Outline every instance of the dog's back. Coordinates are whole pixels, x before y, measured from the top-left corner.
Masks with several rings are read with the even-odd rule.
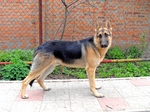
[[[57,40],[49,41],[39,46],[35,51],[34,56],[36,56],[36,54],[40,52],[44,54],[54,55],[56,58],[61,60],[62,62],[70,64],[74,62],[73,61],[77,59],[81,59],[81,58],[83,55],[82,50],[82,46],[85,46],[85,48],[88,44],[89,43],[94,45],[93,41],[93,37],[91,37],[89,38],[77,41],[63,41]]]

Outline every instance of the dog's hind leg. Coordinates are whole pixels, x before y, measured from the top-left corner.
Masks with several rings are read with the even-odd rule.
[[[46,71],[41,75],[40,76],[37,80],[37,81],[39,84],[44,90],[45,91],[49,91],[50,89],[51,88],[47,88],[44,84],[44,82],[43,82],[47,75],[48,75],[53,71],[56,66],[56,65],[53,64],[51,65],[46,69],[48,70],[44,70]]]
[[[49,58],[45,58],[45,56],[40,54],[37,54],[33,61],[30,72],[29,73],[27,77],[23,80],[22,84],[21,93],[21,97],[24,99],[28,98],[28,95],[26,93],[26,89],[29,83],[34,79],[38,77],[42,74],[43,74],[45,70],[50,66],[48,65],[51,65],[53,60]]]
[[[100,98],[104,97],[102,94],[98,93],[97,89],[96,91],[95,77],[95,71],[96,69],[95,68],[87,67],[86,70],[88,76],[90,87],[90,89],[93,93],[95,97],[99,97]]]
[[[31,81],[36,78],[41,74],[39,74],[40,72],[41,71],[33,72],[31,70],[27,77],[23,80],[22,84],[21,93],[21,97],[24,99],[28,98],[28,95],[26,93],[26,89],[30,81]]]

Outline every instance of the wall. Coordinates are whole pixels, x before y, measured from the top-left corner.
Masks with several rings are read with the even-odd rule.
[[[38,15],[38,0],[0,0],[0,49],[15,49],[17,48],[22,49],[26,49],[35,47],[36,43],[37,43],[39,27]]]
[[[95,35],[94,34],[95,24],[97,20],[102,22],[109,19],[112,25],[113,29],[113,45],[118,45],[122,47],[126,47],[132,45],[141,45],[141,36],[146,35],[148,42],[150,35],[150,0],[88,0],[90,1],[84,0],[79,0],[73,4],[72,0],[66,0],[66,5],[69,6],[67,9],[69,13],[67,17],[65,32],[62,40],[73,40],[73,41],[91,36]],[[38,45],[39,41],[39,13],[38,0],[0,0],[0,49],[16,49],[14,48],[28,49],[33,48]],[[50,40],[56,39],[60,39],[63,29],[65,13],[65,7],[60,0],[43,0],[42,10],[43,16],[43,42]]]

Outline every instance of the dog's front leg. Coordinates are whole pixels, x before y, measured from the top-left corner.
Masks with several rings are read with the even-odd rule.
[[[97,92],[99,91],[96,90],[95,77],[95,68],[87,67],[86,70],[88,77],[90,86],[90,90],[93,92],[94,96],[100,98],[104,97],[105,96]]]

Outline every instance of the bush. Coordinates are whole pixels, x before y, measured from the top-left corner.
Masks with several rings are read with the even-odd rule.
[[[85,72],[85,69],[79,68],[70,68],[64,67],[63,70],[63,74],[70,76],[75,76],[76,78],[83,79],[87,78],[87,76]]]
[[[83,79],[87,78],[87,76],[85,70],[86,69],[80,68],[73,68],[63,67],[62,69],[62,73],[60,73],[60,66],[57,66],[51,74],[55,75],[60,74],[62,74],[75,77],[79,79]]]
[[[110,59],[124,59],[125,57],[124,51],[119,47],[117,46],[110,48],[107,53],[105,58]]]
[[[137,58],[141,57],[142,54],[139,48],[138,47],[133,45],[134,46],[130,46],[130,47],[126,49],[125,54],[125,58],[129,59],[130,57],[130,59],[133,58]]]
[[[0,51],[0,62],[9,62],[10,60],[9,56],[9,52],[4,51]]]
[[[17,58],[12,58],[11,60],[12,64],[7,65],[3,66],[1,70],[2,72],[1,71],[2,79],[5,80],[21,80],[25,78],[29,71],[29,65],[25,63],[21,60]]]
[[[117,78],[124,77],[135,77],[146,76],[150,76],[150,63],[149,61],[147,62],[139,62],[131,63],[133,62],[121,63],[112,63],[100,64],[100,65],[97,70],[97,77],[107,78],[110,77],[119,77]]]
[[[12,62],[12,64],[6,65],[1,67],[0,72],[1,77],[0,75],[0,77],[4,80],[21,80],[25,78],[29,71],[29,65],[23,62],[26,61],[30,61],[32,60],[33,50],[21,50],[17,49],[19,50],[14,50],[0,51],[0,62]]]
[[[12,58],[17,58],[24,61],[31,61],[33,56],[33,50],[21,50],[17,49],[19,50],[13,50],[9,51],[11,50],[4,51],[0,51],[0,62],[7,62],[11,61]]]
[[[139,47],[138,47],[134,45],[132,46],[131,46],[126,49],[124,49],[124,50],[117,46],[110,48],[107,53],[105,57],[105,58],[110,59],[127,59],[136,58],[140,58],[142,54],[142,53]]]

